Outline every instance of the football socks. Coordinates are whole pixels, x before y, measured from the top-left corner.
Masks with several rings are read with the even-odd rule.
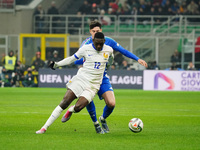
[[[48,119],[45,124],[42,128],[43,128],[47,129],[60,115],[62,113],[63,109],[58,105],[54,110],[51,115]]]
[[[97,120],[96,113],[96,109],[93,101],[91,101],[86,107],[88,112],[89,112],[91,118],[93,122],[96,122]]]
[[[106,105],[104,108],[103,113],[103,118],[105,119],[113,112],[114,108],[115,107],[111,108]]]

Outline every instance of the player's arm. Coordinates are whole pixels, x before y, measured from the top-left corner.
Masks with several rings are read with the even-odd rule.
[[[55,68],[68,65],[79,59],[83,56],[83,52],[85,52],[80,48],[74,55],[66,58],[58,62],[51,61],[49,65],[50,68],[54,70],[55,70]]]
[[[125,56],[127,57],[135,60],[139,62],[137,63],[139,63],[144,66],[147,67],[148,66],[146,62],[135,55],[129,51],[124,48],[115,41],[113,39],[113,41],[112,45],[114,46],[112,46],[114,50],[119,52]]]

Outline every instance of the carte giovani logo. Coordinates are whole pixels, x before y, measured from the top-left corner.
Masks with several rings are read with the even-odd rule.
[[[165,88],[170,90],[174,89],[175,85],[173,80],[172,80],[168,77],[162,73],[157,73],[154,78],[154,89],[158,89],[159,87],[158,88],[159,83],[158,85],[158,79],[160,78],[167,82],[169,85],[169,87]]]

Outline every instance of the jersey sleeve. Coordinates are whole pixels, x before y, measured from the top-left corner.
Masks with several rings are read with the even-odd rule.
[[[58,67],[68,65],[80,58],[82,58],[84,55],[84,48],[79,48],[79,50],[73,55],[62,60],[58,62],[55,62],[55,67]]]
[[[84,46],[80,48],[79,49],[74,55],[74,56],[77,60],[83,57],[85,53],[85,46]]]
[[[135,60],[138,61],[138,59],[141,59],[129,51],[124,48],[120,45],[114,40],[110,38],[109,40],[109,44],[114,50],[119,52],[125,56],[127,57]]]

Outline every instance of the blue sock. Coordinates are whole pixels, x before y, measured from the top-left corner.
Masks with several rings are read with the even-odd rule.
[[[88,113],[89,113],[91,118],[93,122],[96,122],[97,120],[96,113],[96,109],[93,101],[92,101],[86,106]]]
[[[113,112],[114,108],[115,107],[111,108],[106,105],[104,108],[103,113],[103,118],[105,119]]]

